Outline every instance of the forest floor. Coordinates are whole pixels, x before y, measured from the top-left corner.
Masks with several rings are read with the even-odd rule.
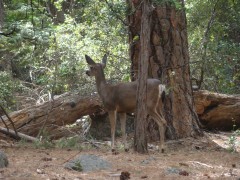
[[[149,153],[145,155],[135,153],[132,149],[128,152],[119,149],[119,154],[115,155],[112,154],[109,147],[98,149],[87,147],[80,150],[53,148],[47,149],[41,148],[37,148],[30,144],[22,143],[11,143],[8,141],[0,140],[0,147],[7,155],[9,162],[8,167],[0,169],[0,179],[32,180],[36,179],[63,180],[79,180],[83,179],[90,180],[112,180],[118,179],[121,172],[126,171],[130,173],[130,179],[147,179],[151,180],[168,179],[233,179],[240,180],[240,136],[235,141],[237,144],[236,150],[239,152],[232,152],[228,151],[229,145],[229,139],[230,133],[225,133],[221,132],[216,134],[210,133],[205,133],[205,136],[196,139],[192,138],[181,139],[180,141],[169,141],[167,144],[167,151],[163,154],[149,148]],[[82,154],[94,154],[106,160],[112,164],[111,169],[91,172],[79,172],[64,168],[64,164],[75,157]]]

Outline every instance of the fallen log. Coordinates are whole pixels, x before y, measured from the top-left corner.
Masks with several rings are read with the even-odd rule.
[[[240,95],[230,95],[215,93],[203,90],[199,91],[194,92],[194,96],[195,108],[200,120],[205,127],[205,128],[210,129],[225,130],[229,130],[240,128]]]
[[[8,129],[1,127],[0,128],[0,132],[10,136],[16,139],[23,139],[28,141],[35,142],[39,141],[40,140],[34,137],[30,136],[29,136],[25,134],[21,133],[18,132],[16,136],[16,134],[15,131],[11,130],[12,129]]]
[[[55,138],[55,132],[57,132],[57,136],[59,136],[59,127],[74,123],[78,119],[86,115],[91,114],[97,113],[102,111],[101,103],[97,95],[83,97],[78,94],[65,93],[51,101],[39,105],[35,105],[9,114],[18,132],[21,132],[35,137],[42,134],[43,130],[51,134],[51,138]],[[4,127],[1,121],[0,126]],[[6,116],[1,117],[5,120]]]
[[[101,102],[99,98],[96,94],[91,96],[82,97],[82,96],[78,94],[74,94],[66,93],[56,98],[52,101],[46,102],[42,104],[26,108],[19,111],[13,112],[9,114],[10,117],[14,123],[17,131],[28,135],[36,137],[42,133],[43,129],[47,131],[51,136],[54,139],[65,136],[66,132],[60,128],[66,126],[64,125],[75,123],[77,119],[81,118],[83,116],[87,115],[100,114],[104,114],[104,111]],[[229,95],[214,93],[207,91],[195,91],[194,94],[194,99],[196,110],[200,120],[205,126],[205,128],[210,129],[228,130],[232,130],[234,123],[239,129],[240,125],[240,96],[235,95]],[[109,131],[103,129],[107,127],[106,125],[101,125],[101,128],[98,128],[100,126],[95,126],[99,133],[99,129],[103,131]],[[94,121],[98,121],[99,116],[95,116]],[[103,122],[101,119],[101,123],[107,123],[109,126],[109,122],[104,120]],[[4,127],[4,123],[0,122],[0,126]],[[2,116],[3,120],[8,117]],[[101,116],[105,118],[107,116]],[[9,127],[11,127],[9,122]]]

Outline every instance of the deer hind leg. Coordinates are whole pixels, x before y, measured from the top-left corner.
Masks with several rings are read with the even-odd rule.
[[[115,136],[116,122],[116,111],[110,111],[108,112],[109,116],[110,123],[111,129],[111,147],[113,153],[115,150]]]
[[[164,143],[165,139],[166,124],[166,120],[155,110],[156,111],[150,111],[149,115],[151,115],[156,123],[157,123],[159,129],[160,139],[160,149],[162,153],[164,153],[165,147],[165,141]]]
[[[126,139],[127,138],[126,131],[126,113],[119,113],[119,115],[121,126],[122,139],[124,146],[125,151],[127,152],[128,150]]]
[[[163,154],[165,150],[165,138],[166,124],[167,124],[165,119],[160,116],[161,118],[160,117],[161,121],[160,119],[161,124],[160,122],[161,125],[157,125],[159,126],[160,136],[160,149]]]

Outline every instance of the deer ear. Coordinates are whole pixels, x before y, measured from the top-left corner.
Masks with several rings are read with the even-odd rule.
[[[87,62],[90,66],[91,65],[97,64],[87,55],[85,55],[85,58]]]
[[[107,60],[107,54],[105,54],[102,60],[103,68],[105,68]]]

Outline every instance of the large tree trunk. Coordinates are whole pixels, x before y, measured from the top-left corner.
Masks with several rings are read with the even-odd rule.
[[[180,0],[179,3],[182,4],[182,9],[178,10],[169,4],[159,5],[155,4],[150,26],[151,30],[151,49],[149,49],[150,56],[149,61],[148,76],[162,80],[162,83],[166,84],[169,91],[165,106],[165,117],[168,122],[168,137],[172,139],[186,137],[194,135],[201,134],[198,123],[198,118],[194,108],[190,78],[189,61],[187,36],[186,23],[183,1]],[[129,0],[128,2],[132,12],[128,19],[129,21],[129,29],[130,33],[129,37],[130,49],[130,56],[132,61],[131,72],[132,81],[136,79],[138,72],[140,42],[139,40],[141,17],[142,12],[138,5],[143,1],[137,0],[131,1]]]
[[[144,0],[143,2],[142,9],[143,13],[142,14],[141,31],[140,38],[141,49],[140,54],[140,61],[138,69],[139,69],[138,78],[137,99],[137,105],[135,121],[135,129],[134,144],[134,150],[140,153],[144,153],[148,152],[147,147],[146,125],[147,115],[147,109],[146,105],[147,99],[147,87],[148,69],[148,65],[150,42],[150,21],[151,5],[148,0]]]

